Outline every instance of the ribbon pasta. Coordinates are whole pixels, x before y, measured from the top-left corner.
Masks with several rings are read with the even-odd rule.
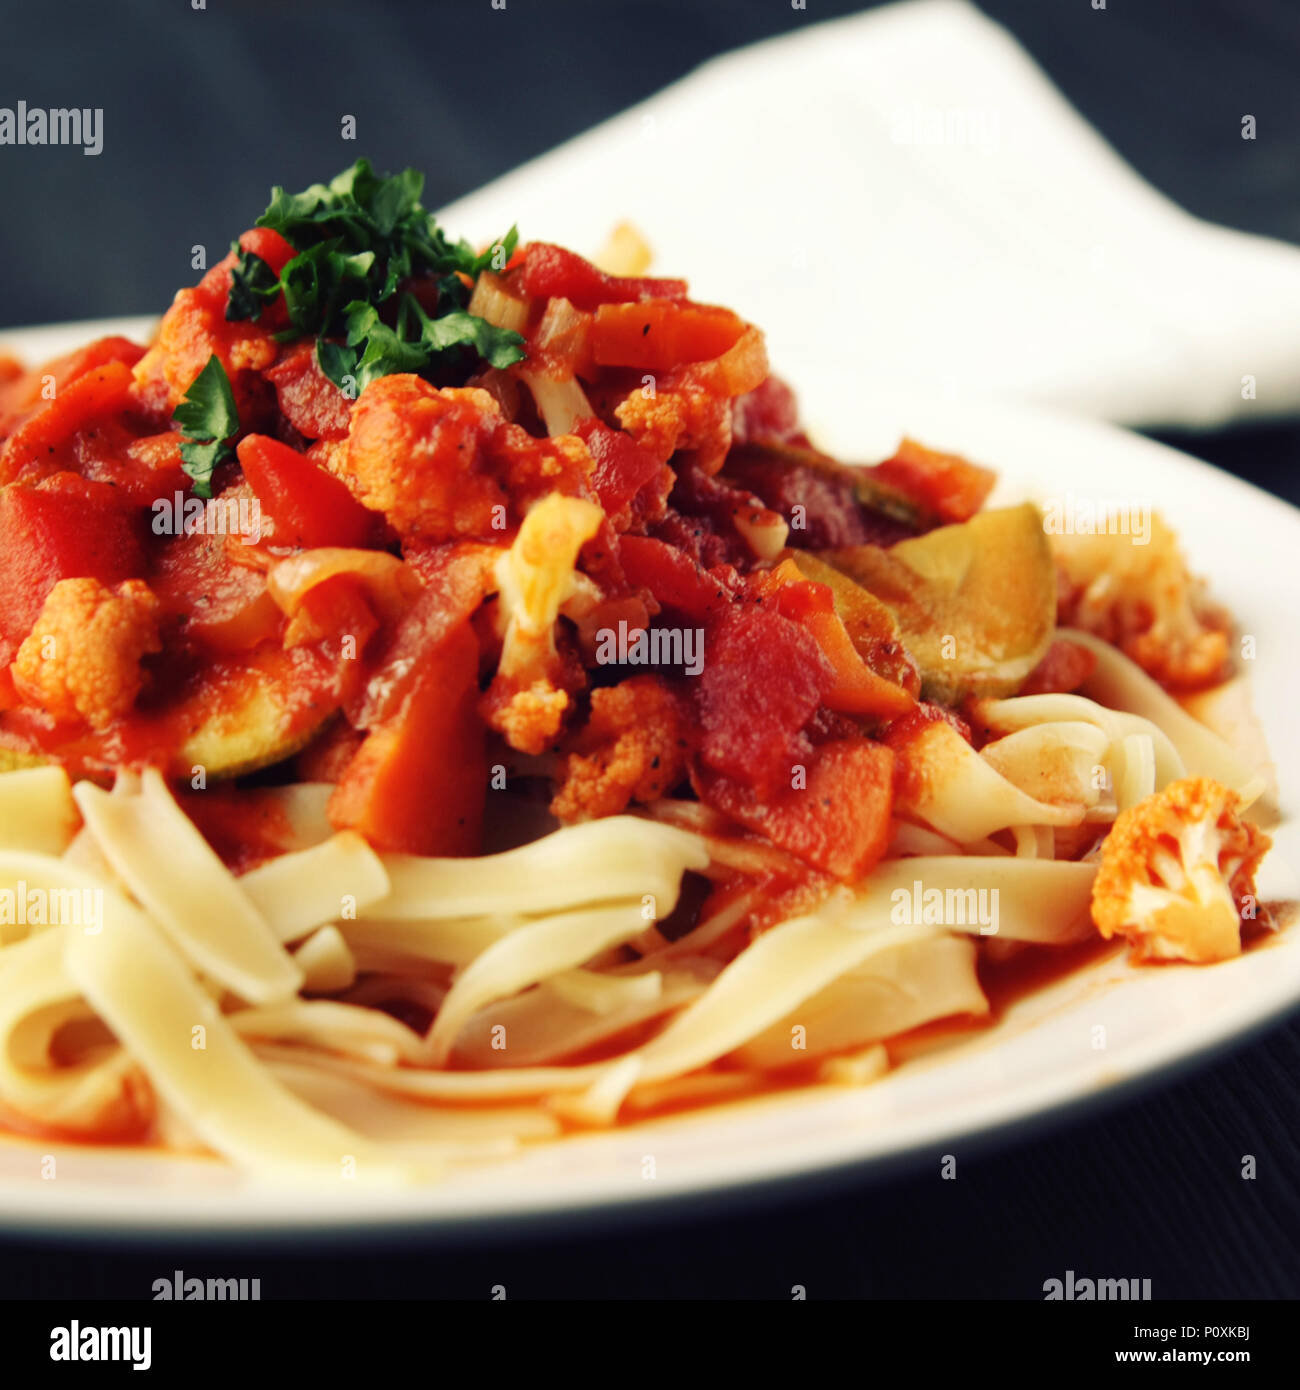
[[[579,1125],[602,1125],[665,1103],[750,1093],[763,1077],[792,1069],[821,1081],[865,1085],[889,1066],[883,1042],[939,1017],[981,1018],[989,1008],[976,967],[990,938],[1010,949],[1063,947],[1091,938],[1092,861],[1079,853],[1119,812],[1187,773],[1206,773],[1249,792],[1256,772],[1113,648],[1071,632],[1099,658],[1084,693],[981,700],[973,711],[991,734],[979,752],[943,722],[929,727],[903,792],[889,854],[857,888],[838,887],[746,941],[737,939],[784,860],[739,840],[728,844],[684,802],[573,826],[500,854],[461,860],[374,853],[357,834],[330,832],[322,785],[279,789],[297,847],[236,876],[219,860],[155,771],[121,776],[111,792],[48,767],[0,775],[0,1116],[57,1136],[130,1139],[178,1131],[265,1179],[391,1184],[424,1180],[443,1165],[497,1156]],[[732,885],[684,934],[669,927],[688,874]]]

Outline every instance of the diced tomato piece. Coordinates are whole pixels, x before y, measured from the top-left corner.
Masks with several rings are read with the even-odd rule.
[[[848,883],[859,881],[884,855],[891,833],[893,754],[889,748],[864,739],[850,739],[823,743],[809,754],[805,788],[790,787],[765,797],[743,783],[697,768],[692,780],[702,801],[762,835],[812,866]]]
[[[895,751],[902,751],[932,723],[944,722],[957,732],[964,741],[972,743],[972,728],[956,711],[936,703],[921,700],[911,711],[900,718],[892,721],[879,732],[880,739]]]
[[[373,538],[379,518],[355,500],[346,485],[312,461],[283,443],[262,435],[249,435],[238,444],[237,453],[245,477],[273,524],[275,544],[311,548],[327,546],[364,547]]]
[[[588,344],[596,365],[628,367],[652,371],[667,371],[682,364],[717,359],[738,341],[746,326],[739,317],[727,309],[666,299],[645,299],[635,303],[603,304],[596,310]]]
[[[619,538],[619,557],[627,581],[634,587],[647,589],[661,605],[687,617],[703,622],[727,609],[738,589],[735,573],[724,570],[712,571],[703,569],[683,551],[658,539],[626,535]]]
[[[464,856],[476,853],[480,847],[487,781],[484,727],[476,711],[478,696],[478,646],[471,628],[464,624],[436,647],[425,653],[419,674],[397,714],[371,730],[344,773],[329,803],[329,817],[336,829],[355,829],[377,850],[445,856]]]
[[[110,586],[143,574],[144,558],[141,516],[124,506],[112,487],[63,473],[37,489],[14,484],[0,491],[0,644],[4,649],[4,665],[30,632],[51,589],[63,578],[92,577]]]
[[[295,647],[316,643],[335,664],[335,693],[341,703],[354,701],[365,680],[362,662],[356,658],[364,655],[371,640],[381,625],[378,597],[368,591],[355,572],[342,572],[315,584],[301,596],[284,635],[285,647]]]
[[[590,311],[603,304],[621,303],[644,299],[684,299],[688,290],[683,280],[609,276],[572,251],[547,243],[533,242],[523,249],[517,268],[510,272],[510,281],[526,294],[542,299],[563,297],[580,309]]]
[[[77,377],[57,392],[54,398],[33,413],[9,436],[0,452],[0,483],[7,483],[18,477],[26,467],[41,466],[47,469],[77,432],[98,419],[121,410],[126,406],[132,379],[131,369],[124,361],[113,359]]]
[[[145,508],[161,497],[171,501],[176,491],[187,492],[191,483],[182,470],[181,437],[178,429],[140,436],[140,420],[125,412],[97,419],[90,427],[77,431],[67,447],[24,469],[21,480],[33,484],[41,475],[73,470],[85,478],[112,485],[125,502]]]
[[[924,513],[942,523],[960,523],[968,520],[977,513],[996,483],[996,473],[959,457],[931,450],[905,437],[893,457],[864,472],[910,497]]]
[[[307,439],[343,439],[348,433],[353,402],[321,370],[317,357],[315,342],[296,346],[264,374],[275,386],[280,411],[294,428]]]
[[[239,239],[240,248],[264,261],[277,277],[298,253],[292,245],[277,232],[269,228],[255,227],[242,234]],[[278,292],[273,298],[263,303],[257,322],[269,330],[278,332],[290,326],[283,294]],[[223,294],[223,301],[230,291],[228,279]]]
[[[467,624],[494,584],[493,566],[500,553],[497,548],[472,542],[457,542],[431,546],[408,542],[404,547],[404,558],[426,586],[400,620],[382,634],[382,644],[367,663],[367,683],[357,699],[346,706],[350,721],[359,727],[372,727],[393,718],[411,688],[427,652],[441,646],[456,629]]]
[[[55,398],[71,383],[95,369],[111,362],[121,362],[132,368],[144,354],[145,349],[123,337],[110,336],[97,340],[74,352],[53,360],[36,369],[23,372],[12,359],[4,359],[0,373],[0,439],[5,439],[26,415],[46,404],[43,395],[52,380]]]
[[[617,530],[625,530],[633,524],[662,515],[665,501],[674,481],[672,471],[623,431],[612,429],[593,417],[578,423],[572,431],[586,444],[596,466],[589,483],[603,509]]]
[[[148,579],[167,617],[180,620],[185,638],[218,653],[246,652],[279,635],[284,617],[269,593],[264,573],[257,568],[232,562],[227,543],[242,544],[239,539],[199,530],[190,533],[170,536],[155,550],[155,563]]]
[[[834,671],[808,632],[766,605],[732,606],[706,629],[703,670],[693,685],[701,733],[698,757],[708,769],[750,786],[763,798],[789,787],[791,765],[802,758],[809,746],[801,731],[834,683]]]
[[[1078,689],[1094,671],[1097,659],[1094,653],[1080,644],[1066,639],[1059,639],[1052,642],[1042,659],[1029,675],[1017,693],[1021,696],[1050,693],[1069,693]]]
[[[756,389],[770,374],[764,334],[756,326],[746,324],[734,344],[715,358],[688,364],[679,371],[671,374],[680,384],[701,389],[717,397],[736,398]],[[730,413],[728,408],[728,429],[730,424]]]
[[[150,502],[157,498],[172,495],[178,489],[185,491],[190,483],[183,470],[180,432],[174,430],[136,438],[126,446],[113,473],[113,479],[133,501]]]

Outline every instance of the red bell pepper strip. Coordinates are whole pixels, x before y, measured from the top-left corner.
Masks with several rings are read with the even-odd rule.
[[[374,537],[379,519],[352,496],[345,484],[310,459],[285,444],[263,435],[249,435],[238,445],[237,454],[244,475],[271,520],[276,544],[312,548],[325,546],[362,547]]]
[[[651,298],[684,299],[687,292],[686,282],[679,280],[611,276],[601,271],[587,260],[566,249],[547,243],[533,242],[523,249],[518,267],[510,272],[510,283],[528,295],[543,299],[559,297],[567,299],[581,310],[593,310],[602,304],[619,303]]]

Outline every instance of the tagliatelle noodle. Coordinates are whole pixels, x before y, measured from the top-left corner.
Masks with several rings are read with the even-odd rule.
[[[0,844],[7,848],[30,850],[38,853],[56,855],[63,853],[73,841],[80,820],[67,773],[60,767],[52,765],[15,770],[0,775]]]
[[[392,969],[400,972],[404,967],[425,971],[429,962],[457,967],[466,966],[498,939],[525,924],[525,918],[500,914],[487,916],[425,921],[389,921],[365,920],[338,923],[342,935],[362,968]]]
[[[304,977],[304,990],[314,993],[335,993],[350,988],[356,980],[357,970],[355,958],[345,939],[335,924],[328,924],[321,927],[303,941],[294,951],[295,962],[302,969]]]
[[[691,971],[677,970],[662,976],[658,971],[626,978],[639,984],[657,977],[659,983],[655,993],[625,997],[625,1003],[609,1011],[593,1012],[572,1002],[552,979],[523,994],[479,1010],[460,1031],[451,1057],[457,1065],[468,1067],[539,1066],[562,1061],[573,1054],[604,1044],[633,1028],[676,1011],[702,995],[711,980]]]
[[[172,797],[159,773],[152,769],[143,774],[138,795],[109,793],[86,782],[79,783],[73,793],[99,848],[138,901],[194,965],[252,1003],[294,996],[302,984],[302,973],[237,882]]]
[[[1103,731],[1081,720],[1037,725],[1008,734],[985,745],[979,755],[1003,777],[1035,800],[1055,805],[1095,807],[1101,795],[1097,774],[1109,747],[1109,741]]]
[[[986,1014],[989,1008],[975,971],[977,952],[974,941],[945,933],[903,943],[872,957],[866,967],[848,971],[731,1054],[736,1063],[762,1069],[776,1069],[870,1044],[945,1016]]]
[[[1060,629],[1057,636],[1087,647],[1096,658],[1096,666],[1081,688],[1088,697],[1102,705],[1144,717],[1162,731],[1177,750],[1189,775],[1206,775],[1245,795],[1259,779],[1254,769],[1229,744],[1186,712],[1163,688],[1120,651],[1088,633],[1073,629]]]
[[[920,884],[920,907],[924,914],[927,892],[939,892],[947,903],[948,894],[996,893],[999,913],[995,937],[1048,945],[1072,944],[1095,935],[1088,910],[1096,867],[1091,863],[1009,856],[935,856],[883,862],[863,887],[863,903],[872,903],[878,911],[882,899],[914,920],[917,912],[916,885]],[[931,922],[953,932],[980,934],[980,922]],[[906,903],[895,894],[911,895]]]
[[[428,1041],[432,1065],[444,1065],[462,1025],[482,1006],[516,993],[548,977],[588,961],[607,948],[628,941],[644,928],[645,921],[639,901],[555,915],[525,924],[489,946],[459,975],[440,1009]]]
[[[493,855],[461,859],[427,859],[401,855],[382,856],[392,886],[389,896],[358,914],[378,921],[439,920],[496,914],[533,914],[628,898],[655,897],[661,918],[675,901],[681,873],[686,869],[704,870],[710,859],[700,838],[672,827],[629,816],[615,816],[566,828],[516,849]]]
[[[964,844],[1017,824],[1074,825],[1083,818],[1084,806],[1060,806],[1039,802],[1006,779],[947,723],[935,722],[916,742],[925,745],[919,756],[919,770],[905,778],[896,798],[898,807],[949,838]]]
[[[418,1105],[397,1099],[356,1080],[285,1059],[270,1064],[278,1080],[314,1109],[324,1112],[367,1139],[401,1155],[405,1151],[435,1160],[503,1157],[517,1150],[521,1141],[555,1138],[562,1130],[555,1115],[538,1106],[452,1108]]]
[[[151,1092],[145,1073],[131,1056],[114,1046],[75,1062],[56,1062],[51,1052],[55,1036],[65,1024],[97,1017],[64,967],[64,936],[71,928],[59,926],[10,945],[0,952],[0,1100],[12,1111],[30,1121],[53,1126],[78,1135],[115,1135],[139,1131],[152,1116]]]
[[[1150,734],[1127,734],[1112,749],[1112,765],[1118,814],[1154,793],[1156,789],[1156,766],[1154,744]]]
[[[390,892],[389,879],[381,861],[361,836],[348,830],[308,848],[272,858],[238,878],[238,886],[281,942],[290,942],[346,914],[351,916],[381,900]]]
[[[340,1001],[295,999],[267,1005],[255,1006],[226,1014],[229,1022],[241,1037],[297,1044],[392,1065],[399,1063],[427,1064],[429,1053],[426,1041],[405,1024],[381,1010]]]
[[[1151,740],[1157,789],[1187,775],[1188,770],[1172,741],[1161,727],[1141,715],[1111,710],[1082,695],[1050,693],[975,702],[974,714],[997,732],[1008,733],[1045,724],[1064,722],[1089,722],[1103,731],[1109,739],[1107,761],[1114,757],[1117,746],[1129,735],[1143,735]]]
[[[139,912],[117,894],[106,894],[104,929],[95,935],[73,930],[64,937],[64,964],[76,986],[186,1123],[217,1152],[264,1173],[335,1180],[392,1183],[410,1175],[366,1141],[297,1099],[263,1067],[163,935]]]

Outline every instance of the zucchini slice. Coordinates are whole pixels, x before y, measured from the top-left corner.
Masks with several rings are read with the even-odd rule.
[[[1056,572],[1038,508],[1028,504],[980,513],[966,523],[942,527],[890,547],[854,546],[818,552],[820,558],[844,573],[887,605],[897,617],[905,647],[921,668],[923,697],[954,706],[967,696],[1000,698],[1014,693],[1044,655],[1056,624]]]

